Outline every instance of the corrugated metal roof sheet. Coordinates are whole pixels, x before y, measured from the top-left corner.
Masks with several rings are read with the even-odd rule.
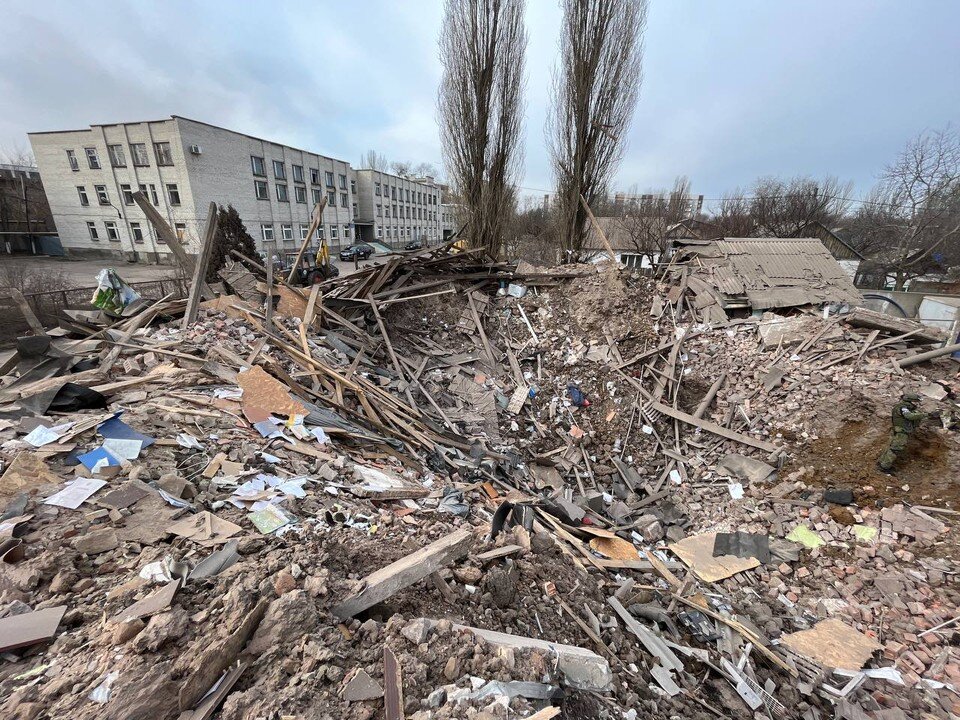
[[[818,238],[723,238],[712,243],[712,252],[708,251],[703,254],[715,257],[718,250],[722,255],[724,260],[712,260],[709,266],[698,268],[691,264],[694,273],[733,301],[742,300],[745,295],[755,309],[835,302],[862,303],[862,298],[843,269]],[[685,247],[691,254],[698,255],[701,248],[693,243]]]

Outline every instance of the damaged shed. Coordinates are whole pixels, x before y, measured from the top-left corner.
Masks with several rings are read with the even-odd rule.
[[[736,309],[763,310],[830,303],[862,304],[862,297],[847,274],[818,238],[722,238],[710,241],[687,239],[674,241],[673,258],[666,271],[677,282],[676,299],[688,288],[695,296],[694,306],[706,321],[722,321],[727,319],[727,311]]]

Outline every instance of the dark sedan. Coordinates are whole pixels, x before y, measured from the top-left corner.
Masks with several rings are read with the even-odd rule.
[[[356,259],[365,260],[375,253],[374,248],[366,244],[355,244],[342,249],[339,254],[340,261],[350,261]]]
[[[421,242],[417,241],[413,241],[405,244],[405,250],[410,251],[422,249],[423,246]]]

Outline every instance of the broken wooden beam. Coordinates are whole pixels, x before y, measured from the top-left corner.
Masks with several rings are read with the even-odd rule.
[[[348,598],[333,608],[332,613],[340,619],[347,619],[387,599],[401,590],[425,578],[468,553],[473,542],[473,534],[468,530],[458,530],[393,563],[375,571],[363,579],[364,589]]]
[[[208,214],[200,251],[195,261],[193,275],[186,308],[182,322],[181,329],[186,330],[197,318],[204,283],[218,226],[219,214],[216,203],[210,202],[208,210]]]
[[[718,424],[705,420],[699,419],[689,414],[658,402],[654,402],[649,405],[651,409],[678,420],[716,435],[753,447],[770,452],[779,450],[778,446],[766,441],[761,440],[745,434],[730,430]]]

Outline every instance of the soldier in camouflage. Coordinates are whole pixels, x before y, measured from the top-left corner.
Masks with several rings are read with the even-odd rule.
[[[890,473],[898,456],[902,453],[907,444],[909,437],[926,417],[926,414],[918,409],[920,398],[918,394],[910,393],[902,396],[900,401],[892,408],[892,423],[893,431],[888,448],[879,458],[878,465],[883,472]]]

